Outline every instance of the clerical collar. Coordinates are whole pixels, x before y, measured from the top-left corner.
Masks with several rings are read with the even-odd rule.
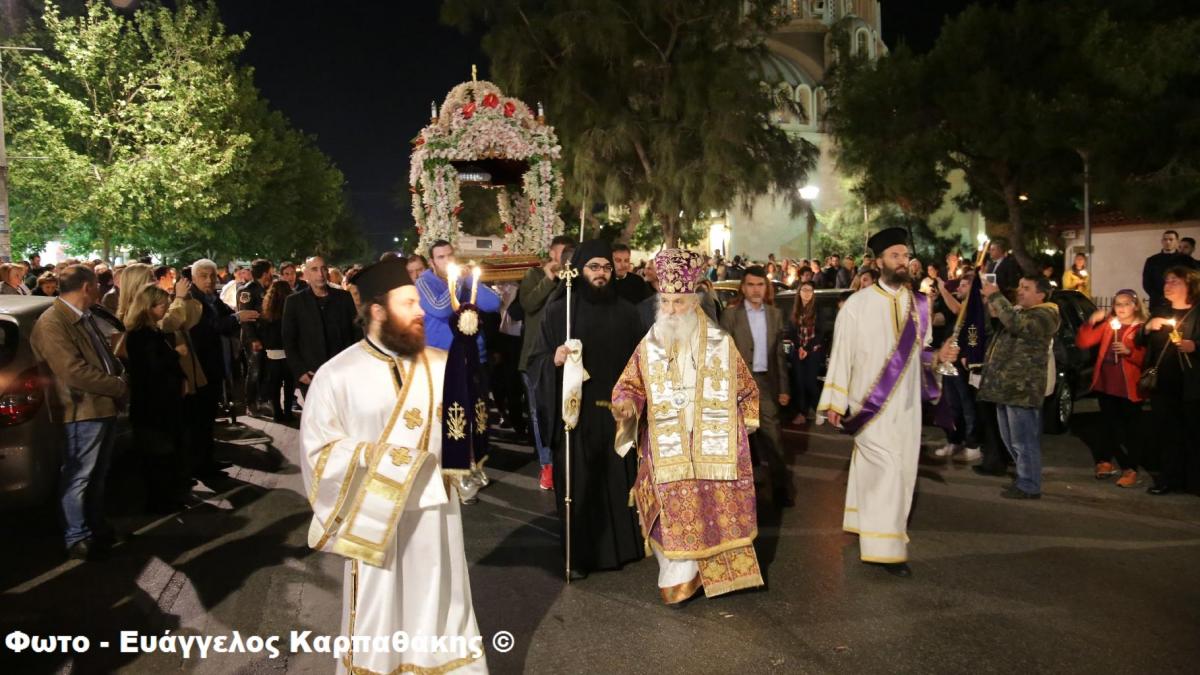
[[[365,338],[369,346],[379,352],[393,358],[397,358],[398,356],[395,352],[382,346],[374,340],[368,335]]]
[[[883,290],[890,295],[894,296],[900,293],[903,288],[903,284],[894,290],[885,284],[881,281],[877,281],[877,285]]]

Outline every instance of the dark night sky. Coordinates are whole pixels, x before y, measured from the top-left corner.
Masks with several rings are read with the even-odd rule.
[[[330,2],[314,0],[217,0],[228,30],[251,34],[244,61],[255,69],[256,83],[273,106],[287,115],[295,126],[317,137],[319,147],[331,157],[346,176],[352,205],[374,249],[387,249],[394,234],[412,218],[394,204],[396,187],[407,180],[409,141],[427,121],[430,100],[440,101],[451,87],[469,77],[471,63],[479,64],[481,79],[488,74],[487,62],[478,46],[477,36],[465,36],[438,23],[439,2],[433,0]],[[930,48],[945,17],[970,3],[966,0],[884,0],[883,5],[884,40],[893,48],[902,40],[918,52]]]

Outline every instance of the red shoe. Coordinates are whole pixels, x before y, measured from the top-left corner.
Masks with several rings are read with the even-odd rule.
[[[1097,463],[1095,467],[1095,478],[1099,480],[1114,477],[1122,474],[1112,462],[1103,461]]]
[[[541,470],[539,484],[540,489],[549,491],[554,489],[553,472],[552,465],[547,465],[541,466]]]

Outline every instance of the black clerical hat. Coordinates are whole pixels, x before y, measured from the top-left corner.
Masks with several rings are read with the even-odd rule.
[[[893,246],[908,244],[909,234],[907,230],[901,227],[890,227],[879,232],[871,236],[866,244],[876,257],[881,257],[884,251]]]
[[[378,262],[364,268],[359,274],[354,277],[354,284],[358,289],[360,297],[365,302],[384,295],[394,288],[413,284],[403,259],[391,259]]]

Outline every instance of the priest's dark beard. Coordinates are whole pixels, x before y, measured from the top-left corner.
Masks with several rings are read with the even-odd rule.
[[[609,304],[615,302],[618,297],[610,281],[601,287],[596,287],[591,282],[586,282],[581,285],[581,293],[584,300],[591,304]]]
[[[898,287],[907,283],[911,283],[911,277],[906,266],[896,269],[892,269],[885,266],[881,270],[881,280],[886,284],[892,287]]]
[[[383,347],[403,357],[411,357],[422,351],[425,345],[425,339],[423,318],[419,318],[406,322],[389,311],[387,319],[381,324],[378,337]]]

